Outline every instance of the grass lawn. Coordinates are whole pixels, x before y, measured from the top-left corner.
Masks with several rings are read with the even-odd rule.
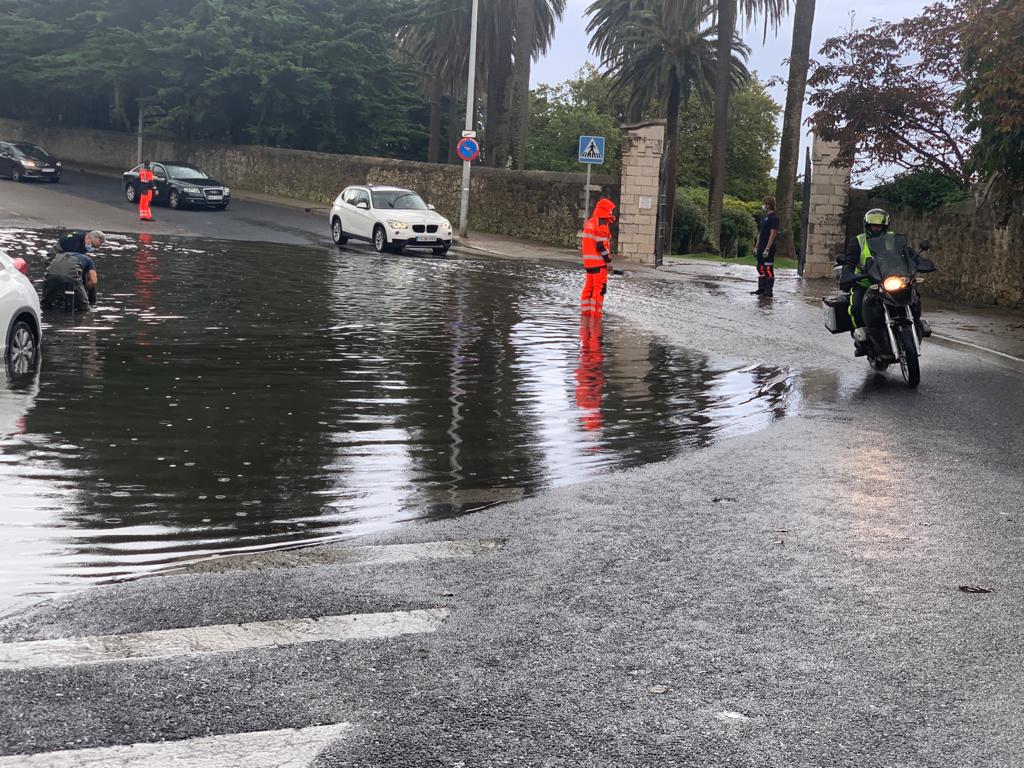
[[[698,253],[700,254],[671,255],[669,259],[682,261],[689,260],[712,261],[725,265],[742,265],[756,267],[756,258],[752,256],[741,258],[723,258],[720,256],[708,253]],[[775,262],[776,268],[793,269],[797,269],[797,261],[792,259],[777,258]]]

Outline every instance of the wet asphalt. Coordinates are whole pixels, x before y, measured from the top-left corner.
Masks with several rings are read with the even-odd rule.
[[[443,607],[451,614],[436,633],[381,640],[317,643],[185,658],[0,673],[0,756],[350,721],[356,730],[321,754],[316,766],[1024,766],[1021,572],[1024,396],[1020,373],[979,354],[928,344],[921,386],[912,392],[893,373],[875,374],[851,355],[848,338],[828,336],[818,313],[781,280],[774,302],[748,296],[743,284],[636,274],[611,281],[608,315],[707,357],[794,371],[799,409],[757,431],[722,437],[661,462],[593,478],[460,518],[410,524],[334,546],[499,538],[504,547],[474,558],[357,566],[314,563],[248,560],[246,569],[183,573],[92,589],[23,611],[0,624],[3,642],[298,617]]]

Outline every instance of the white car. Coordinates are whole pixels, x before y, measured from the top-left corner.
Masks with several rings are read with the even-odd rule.
[[[352,238],[371,242],[377,252],[392,251],[400,252],[407,247],[432,249],[438,255],[446,253],[452,244],[452,227],[450,222],[438,213],[415,192],[399,187],[371,185],[347,186],[331,205],[330,220],[333,241],[340,247]]]
[[[36,290],[28,278],[20,272],[10,257],[0,250],[0,330],[2,334],[3,356],[9,372],[17,374],[27,373],[34,369],[38,360],[42,335],[40,319],[40,304]]]

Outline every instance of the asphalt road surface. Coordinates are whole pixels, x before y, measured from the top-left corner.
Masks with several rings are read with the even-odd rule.
[[[259,202],[234,196],[227,210],[190,209],[174,210],[162,204],[152,205],[154,221],[140,222],[137,215],[137,206],[127,202],[119,178],[78,171],[71,168],[65,172],[59,184],[27,183],[16,184],[6,179],[0,179],[0,219],[6,226],[30,226],[52,228],[102,229],[129,234],[143,232],[158,235],[194,236],[260,242],[331,245],[330,231],[327,219],[329,206],[308,210],[297,205],[290,207]]]
[[[803,407],[761,431],[722,440],[661,463],[562,488],[466,517],[418,525],[340,545],[219,561],[138,582],[96,588],[10,616],[0,627],[0,767],[166,765],[185,756],[204,766],[759,766],[1011,767],[1024,765],[1024,584],[1020,565],[1024,528],[1024,393],[1020,373],[985,356],[928,344],[920,390],[908,391],[894,374],[874,374],[852,356],[848,339],[824,333],[818,312],[781,280],[774,303],[749,297],[744,284],[632,276],[612,281],[607,309],[678,344],[721,357],[788,368],[797,377]],[[0,208],[37,224],[119,226],[101,215],[118,207],[115,199],[94,204],[71,178],[66,188],[0,189]],[[184,230],[213,237],[248,217],[235,203],[227,213],[157,215]],[[279,221],[297,238],[299,214],[265,205],[248,227],[267,240]],[[67,220],[45,219],[46,204]]]

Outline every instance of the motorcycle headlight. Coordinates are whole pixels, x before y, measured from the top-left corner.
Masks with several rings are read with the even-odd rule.
[[[907,288],[908,284],[907,278],[898,276],[889,276],[884,279],[882,286],[885,291],[891,293],[898,292]]]
[[[408,224],[404,222],[396,221],[388,221],[388,225],[397,230],[403,230],[408,229]]]

